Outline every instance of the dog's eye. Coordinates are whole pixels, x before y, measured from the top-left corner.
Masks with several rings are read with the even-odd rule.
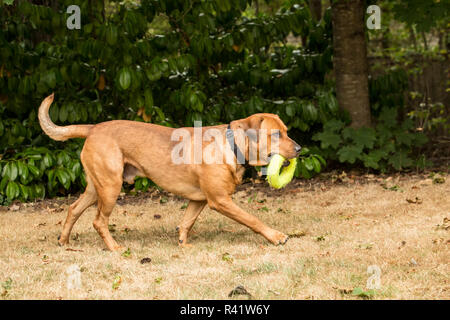
[[[271,136],[272,138],[277,139],[280,137],[280,132],[277,131],[277,132],[272,133]]]

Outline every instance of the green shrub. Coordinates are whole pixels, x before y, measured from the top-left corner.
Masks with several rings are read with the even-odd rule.
[[[381,111],[376,128],[366,128],[354,129],[350,127],[346,127],[344,122],[339,120],[334,119],[325,123],[323,131],[315,134],[312,139],[320,142],[320,146],[323,150],[326,157],[333,160],[337,160],[341,163],[354,164],[359,164],[365,167],[383,171],[390,169],[401,170],[415,166],[423,168],[427,163],[423,157],[414,156],[414,151],[427,142],[427,138],[424,134],[413,131],[413,121],[409,119],[404,120],[401,124],[397,122],[397,110],[393,108],[385,108]]]
[[[36,199],[77,190],[86,186],[85,176],[79,158],[79,153],[68,150],[53,150],[43,147],[30,147],[23,151],[15,154],[12,158],[5,160],[0,160],[1,179],[0,182],[0,194],[3,196],[0,199],[3,203],[8,203],[15,199],[24,201]]]

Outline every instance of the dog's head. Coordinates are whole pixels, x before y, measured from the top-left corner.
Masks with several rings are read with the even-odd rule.
[[[287,127],[277,115],[268,113],[261,113],[255,114],[244,119],[233,121],[230,123],[230,127],[235,133],[237,145],[241,148],[250,164],[256,166],[268,165],[270,155],[275,154],[279,154],[288,159],[296,158],[300,154],[301,147],[287,135]]]

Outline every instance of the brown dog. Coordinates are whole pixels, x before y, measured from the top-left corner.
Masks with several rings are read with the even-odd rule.
[[[63,141],[72,138],[87,138],[80,156],[86,175],[87,187],[79,199],[70,206],[59,240],[60,246],[68,243],[70,233],[75,222],[87,208],[97,202],[98,210],[93,225],[111,251],[121,249],[108,230],[108,221],[121,189],[123,181],[133,183],[135,175],[147,177],[165,190],[189,199],[189,204],[179,228],[179,244],[185,246],[188,233],[206,204],[213,209],[259,233],[274,244],[284,244],[289,238],[284,234],[267,226],[258,219],[240,208],[233,202],[231,196],[236,186],[242,182],[242,177],[245,170],[243,165],[237,164],[230,144],[223,140],[221,151],[232,154],[235,163],[187,163],[175,164],[173,160],[173,150],[179,142],[170,138],[176,129],[147,123],[120,120],[104,122],[94,125],[71,125],[62,127],[54,124],[47,113],[55,95],[52,94],[43,100],[39,109],[39,120],[43,131],[53,139]],[[267,133],[266,149],[270,149],[272,130],[278,130],[278,153],[288,159],[296,157],[300,150],[300,146],[287,136],[287,128],[277,115],[263,113],[253,115],[247,118],[231,122],[228,127],[235,132],[251,129]],[[253,142],[247,138],[235,143],[247,159]],[[227,125],[200,128],[202,133],[209,129],[214,129],[225,136]],[[264,165],[268,163],[268,157],[261,154],[250,165]],[[193,139],[188,141],[192,151],[196,147]],[[190,133],[195,133],[195,128],[182,128]],[[212,142],[203,142],[201,152]]]

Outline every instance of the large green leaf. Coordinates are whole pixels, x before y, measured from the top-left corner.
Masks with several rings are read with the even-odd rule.
[[[348,145],[339,149],[337,153],[340,162],[345,163],[343,162],[347,162],[351,164],[355,163],[355,161],[361,157],[362,148],[360,146],[352,145]]]
[[[337,149],[339,145],[342,141],[342,139],[340,135],[329,131],[325,131],[316,134],[313,136],[313,140],[317,141],[321,141],[321,148],[325,149],[331,146],[332,148]]]

